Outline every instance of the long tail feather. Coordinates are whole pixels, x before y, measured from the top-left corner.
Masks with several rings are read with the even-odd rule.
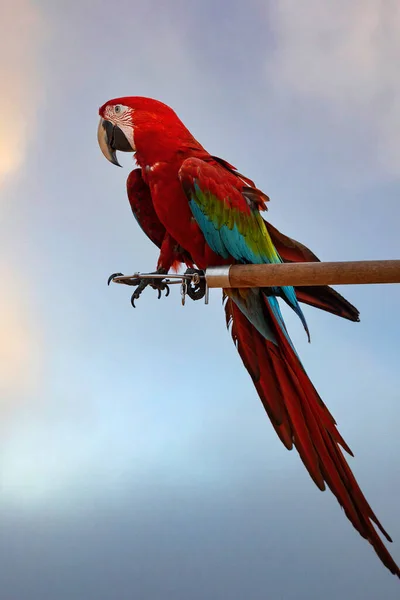
[[[370,542],[383,564],[395,575],[400,576],[400,570],[384,545],[374,526],[378,527],[387,540],[392,541],[367,502],[350,469],[339,446],[351,453],[336,427],[336,423],[309,379],[296,354],[286,331],[282,326],[270,299],[260,292],[260,309],[264,320],[263,331],[269,330],[269,336],[261,335],[258,326],[261,316],[256,319],[253,314],[251,323],[245,314],[246,310],[243,299],[247,293],[242,290],[224,290],[228,297],[225,304],[227,325],[231,327],[231,334],[243,362],[252,379],[262,402],[276,432],[286,448],[290,449],[295,446],[310,475],[320,490],[324,490],[327,484],[357,531]],[[240,309],[235,301],[235,296],[241,295]]]

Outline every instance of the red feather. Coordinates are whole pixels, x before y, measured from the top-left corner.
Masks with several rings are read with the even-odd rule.
[[[335,290],[329,286],[295,286],[297,299],[301,302],[342,317],[352,321],[359,321],[359,311],[349,302]],[[283,234],[275,227],[270,223],[264,219],[265,224],[275,247],[284,262],[319,262],[319,258],[308,248],[303,244]],[[214,156],[209,158],[223,166],[226,170],[235,175],[244,182],[249,189],[253,189],[253,194],[262,193],[255,187],[255,183],[238,172],[235,167],[224,160]],[[270,199],[266,195],[264,199],[261,196],[260,209],[263,208],[262,200],[267,201]]]
[[[157,268],[165,268],[168,272],[171,268],[175,270],[178,268],[180,263],[185,263],[188,267],[192,267],[193,263],[189,254],[167,233],[165,228],[160,221],[155,211],[149,187],[144,181],[141,173],[141,169],[134,169],[127,178],[127,192],[130,205],[133,213],[143,231],[155,245],[159,247],[161,251],[158,262]]]
[[[297,298],[299,301],[355,322],[359,321],[359,311],[349,302],[335,290],[329,286],[295,286]],[[275,247],[284,262],[320,262],[318,257],[308,248],[303,244],[283,234],[275,227],[265,220],[265,224]]]
[[[243,362],[251,377],[266,411],[270,418],[275,430],[283,443],[290,450],[294,444],[313,481],[322,491],[328,485],[357,531],[370,542],[383,564],[394,574],[400,577],[400,571],[374,528],[374,522],[389,542],[391,539],[380,523],[366,500],[353,475],[342,453],[339,444],[348,449],[336,428],[335,422],[305,372],[282,330],[278,325],[267,301],[265,303],[265,317],[271,326],[278,341],[278,346],[262,337],[260,333],[252,326],[234,302],[228,297],[225,306],[227,324],[231,326],[231,334]]]

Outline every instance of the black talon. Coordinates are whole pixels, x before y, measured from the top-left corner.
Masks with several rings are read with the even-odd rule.
[[[166,285],[165,283],[166,294],[165,292],[165,297],[168,297],[170,292],[170,288],[167,283]]]
[[[135,290],[131,297],[131,306],[136,309],[135,300],[138,300],[141,294],[146,287],[149,286],[156,290],[158,295],[158,299],[160,299],[164,288],[166,291],[166,297],[169,293],[169,286],[162,279],[156,278],[141,278],[139,274],[139,276],[133,279],[128,278],[122,282],[127,285],[136,286]],[[152,274],[167,274],[166,270],[162,269],[158,269],[158,270]],[[110,282],[113,277],[120,276],[120,272],[112,275],[109,279]]]
[[[119,276],[123,276],[123,273],[117,272],[118,273],[113,273],[113,274],[109,276],[107,283],[108,287],[109,286],[111,282],[115,277]]]

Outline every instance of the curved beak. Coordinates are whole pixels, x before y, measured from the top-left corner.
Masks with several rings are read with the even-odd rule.
[[[120,128],[109,121],[105,120],[101,118],[98,126],[97,137],[100,148],[104,156],[113,164],[121,167],[117,159],[116,151],[130,152],[134,151],[126,137]]]

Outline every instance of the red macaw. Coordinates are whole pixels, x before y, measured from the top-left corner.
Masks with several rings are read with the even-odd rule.
[[[268,263],[314,261],[319,260],[308,248],[278,231],[260,216],[269,199],[254,183],[225,161],[209,154],[196,140],[171,108],[159,101],[142,97],[125,97],[112,100],[101,106],[98,139],[101,150],[108,160],[118,165],[116,151],[134,152],[138,167],[128,176],[127,189],[132,210],[141,228],[160,249],[157,271],[164,274],[182,262],[202,270],[212,266],[236,263]],[[340,447],[353,455],[338,431],[334,420],[308,377],[292,344],[282,317],[277,299],[281,298],[297,313],[308,334],[308,329],[299,301],[354,321],[360,320],[358,310],[329,286],[224,290],[226,319],[236,346],[275,430],[286,448],[296,447],[305,466],[319,489],[324,490],[327,484],[357,531],[370,542],[384,565],[400,578],[400,571],[375,529],[374,523],[388,541],[392,541],[369,506],[346,461]],[[143,280],[132,298],[138,298],[145,285]],[[157,288],[157,280],[153,280],[152,286]],[[162,282],[158,289],[166,289]]]

